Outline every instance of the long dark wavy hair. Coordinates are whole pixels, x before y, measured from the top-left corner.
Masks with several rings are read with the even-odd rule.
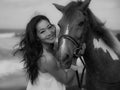
[[[43,52],[43,48],[42,43],[40,39],[37,35],[37,31],[36,26],[41,20],[46,20],[50,23],[49,19],[45,16],[43,15],[38,15],[34,17],[33,17],[27,25],[26,30],[19,44],[19,48],[17,48],[17,49],[14,54],[14,55],[19,52],[20,53],[21,53],[23,57],[24,67],[25,65],[24,69],[25,69],[27,73],[28,79],[30,79],[31,83],[34,84],[34,82],[35,82],[37,78],[39,73],[38,60],[42,56]]]

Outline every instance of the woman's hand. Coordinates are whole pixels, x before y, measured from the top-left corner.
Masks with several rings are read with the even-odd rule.
[[[70,68],[75,71],[77,71],[79,68],[79,66],[75,65],[72,64]]]

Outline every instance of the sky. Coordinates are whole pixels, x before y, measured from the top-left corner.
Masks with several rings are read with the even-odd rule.
[[[57,25],[57,23],[60,19],[62,15],[52,4],[53,3],[57,3],[63,5],[65,5],[71,1],[74,1],[72,0],[0,0],[0,29],[4,28],[11,29],[25,29],[26,25],[30,19],[34,16],[38,14],[43,14],[47,16],[51,21]],[[120,11],[120,0],[91,0],[90,7],[94,14],[104,22],[105,22],[107,27],[113,29],[120,29]]]

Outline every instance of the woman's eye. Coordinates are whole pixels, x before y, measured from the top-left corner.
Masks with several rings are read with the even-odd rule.
[[[50,29],[54,26],[52,25],[51,25],[47,28]]]
[[[40,31],[40,34],[44,33],[46,31]]]

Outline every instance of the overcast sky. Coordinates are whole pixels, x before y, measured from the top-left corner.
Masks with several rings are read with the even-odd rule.
[[[52,4],[53,2],[56,3],[63,5],[65,5],[69,2],[74,0],[0,0],[0,28],[17,29],[23,29],[27,26],[26,25],[31,18],[32,17],[36,14],[43,14],[49,17],[53,23],[57,24],[58,20],[60,19],[62,15]],[[90,7],[94,14],[104,22],[106,22],[106,26],[109,28],[114,29],[120,29],[120,0],[91,0]]]

